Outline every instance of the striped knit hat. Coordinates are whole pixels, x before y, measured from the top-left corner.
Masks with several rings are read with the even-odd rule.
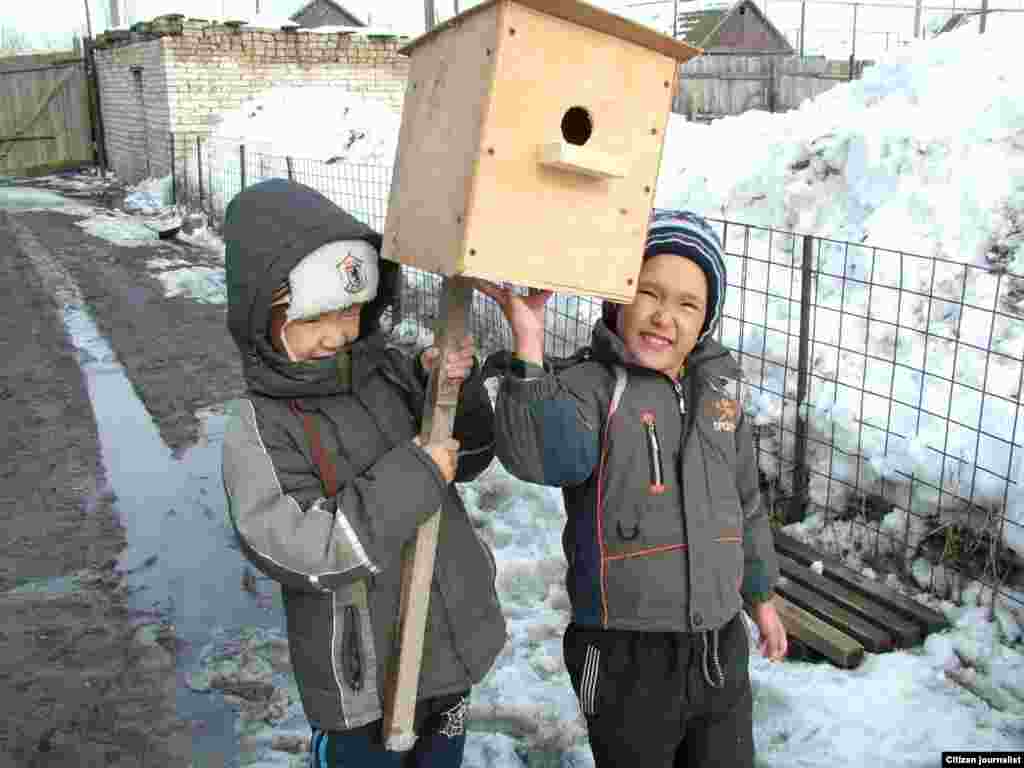
[[[644,260],[665,253],[677,254],[693,261],[703,270],[707,279],[708,296],[705,320],[697,341],[701,342],[714,331],[722,315],[724,305],[726,285],[726,271],[721,242],[717,234],[701,216],[689,211],[654,209],[651,215],[643,256]]]

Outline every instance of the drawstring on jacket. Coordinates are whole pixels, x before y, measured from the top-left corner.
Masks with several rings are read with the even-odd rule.
[[[702,632],[704,648],[703,657],[703,673],[707,684],[713,688],[719,689],[724,687],[725,677],[720,664],[718,646],[718,629]],[[712,637],[712,659],[717,679],[717,683],[712,680],[709,672],[708,657],[708,637],[709,631]]]

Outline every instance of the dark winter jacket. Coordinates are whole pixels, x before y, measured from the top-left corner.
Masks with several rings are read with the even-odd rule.
[[[684,377],[676,383],[665,374],[626,363],[624,342],[599,319],[583,361],[557,372],[526,364],[518,376],[505,376],[496,406],[496,453],[509,472],[526,481],[562,488],[568,518],[562,541],[568,564],[567,585],[575,622],[583,626],[632,630],[694,632],[717,629],[733,618],[741,607],[741,593],[751,604],[767,599],[779,574],[767,515],[759,503],[759,484],[750,426],[738,401],[740,368],[724,348],[708,339],[689,354]],[[626,386],[610,420],[617,379],[616,367],[626,374]]]
[[[311,723],[324,730],[347,730],[381,718],[383,688],[395,648],[399,607],[402,547],[439,507],[443,507],[418,694],[420,699],[466,690],[484,677],[506,640],[505,625],[496,597],[494,558],[475,532],[454,486],[448,485],[427,452],[413,443],[422,416],[425,376],[412,359],[388,347],[380,333],[365,333],[337,358],[295,364],[274,350],[267,337],[271,294],[301,258],[328,241],[363,238],[380,249],[380,237],[313,190],[279,179],[250,187],[231,202],[225,218],[226,262],[229,293],[228,325],[242,355],[249,397],[234,404],[223,448],[223,472],[231,520],[245,556],[282,586],[291,658],[305,712]],[[453,432],[462,449],[456,482],[468,482],[487,467],[493,457],[493,411],[478,371],[464,383]],[[337,467],[338,493],[328,498],[302,422],[304,413],[314,414],[323,449]],[[378,299],[364,309],[361,330],[376,328],[394,273],[385,280],[383,263]]]

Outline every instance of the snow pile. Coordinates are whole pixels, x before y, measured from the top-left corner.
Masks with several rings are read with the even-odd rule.
[[[754,111],[701,126],[674,115],[667,138],[657,197],[658,205],[690,207],[707,215],[987,266],[994,245],[1010,245],[1009,261],[1021,255],[1024,194],[1024,75],[1015,58],[1016,36],[1002,29],[982,36],[961,30],[917,45],[866,70],[862,80],[839,85],[791,112],[777,115]]]
[[[905,481],[911,474],[953,494],[999,509],[1007,498],[1007,542],[1024,555],[1024,416],[1020,411],[1021,361],[1024,356],[1024,280],[998,272],[1006,269],[1024,275],[1024,80],[1016,55],[1017,39],[1006,27],[982,35],[962,30],[918,45],[867,70],[862,81],[839,85],[794,112],[778,115],[754,112],[705,125],[670,122],[656,204],[696,210],[704,215],[861,243],[861,247],[819,241],[815,256],[812,374],[810,394],[812,501],[842,509],[849,489],[826,476],[888,494],[892,501],[923,515],[936,510],[939,491]],[[744,361],[750,381],[763,388],[750,405],[761,422],[778,424],[782,416],[782,395],[795,399],[797,378],[783,373],[797,361],[796,331],[799,327],[800,242],[752,229],[750,243],[733,227],[726,248],[751,259],[729,258],[730,281],[749,290],[731,292],[727,313],[738,319],[723,322],[724,343],[754,355]],[[784,427],[793,428],[793,408],[786,409]],[[918,254],[919,258],[875,248]]]
[[[275,156],[281,159],[289,157],[330,162],[389,165],[393,162],[397,146],[401,113],[381,102],[342,87],[330,86],[289,86],[275,88],[249,98],[239,108],[217,116],[213,137],[224,142],[245,143],[248,152]]]
[[[148,178],[129,188],[123,202],[123,210],[130,213],[140,213],[144,215],[154,215],[164,211],[173,204],[172,183],[172,178],[169,174],[161,178]]]

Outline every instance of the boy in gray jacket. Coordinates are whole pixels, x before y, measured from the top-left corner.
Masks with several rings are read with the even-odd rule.
[[[635,300],[624,307],[607,302],[592,334],[592,345],[577,355],[576,363],[556,372],[543,360],[545,292],[526,298],[486,282],[477,287],[500,304],[513,331],[515,351],[496,406],[496,453],[506,468],[524,481],[562,487],[568,519],[563,537],[572,619],[564,637],[565,662],[587,722],[590,743],[597,767],[753,768],[752,708],[747,630],[740,613],[745,600],[762,635],[762,653],[774,660],[786,655],[786,635],[771,600],[778,571],[767,515],[760,505],[758,475],[749,422],[744,418],[738,390],[741,371],[732,356],[711,338],[724,306],[726,275],[719,238],[701,217],[685,212],[656,210],[651,218]]]
[[[468,482],[485,469],[493,457],[493,410],[474,362],[471,339],[446,362],[447,375],[463,382],[452,442],[421,446],[418,436],[430,355],[413,360],[387,346],[379,328],[380,314],[393,299],[399,265],[378,260],[381,237],[309,187],[279,179],[256,184],[233,198],[225,217],[228,324],[242,357],[248,397],[236,403],[224,439],[223,472],[231,520],[245,556],[282,587],[291,660],[306,715],[313,728],[310,764],[316,768],[457,768],[462,760],[469,688],[484,677],[506,640],[505,623],[497,602],[493,556],[476,534],[452,482]],[[415,717],[417,741],[410,753],[388,752],[381,743],[382,695],[395,651],[400,595],[402,546],[440,506],[442,514]]]

